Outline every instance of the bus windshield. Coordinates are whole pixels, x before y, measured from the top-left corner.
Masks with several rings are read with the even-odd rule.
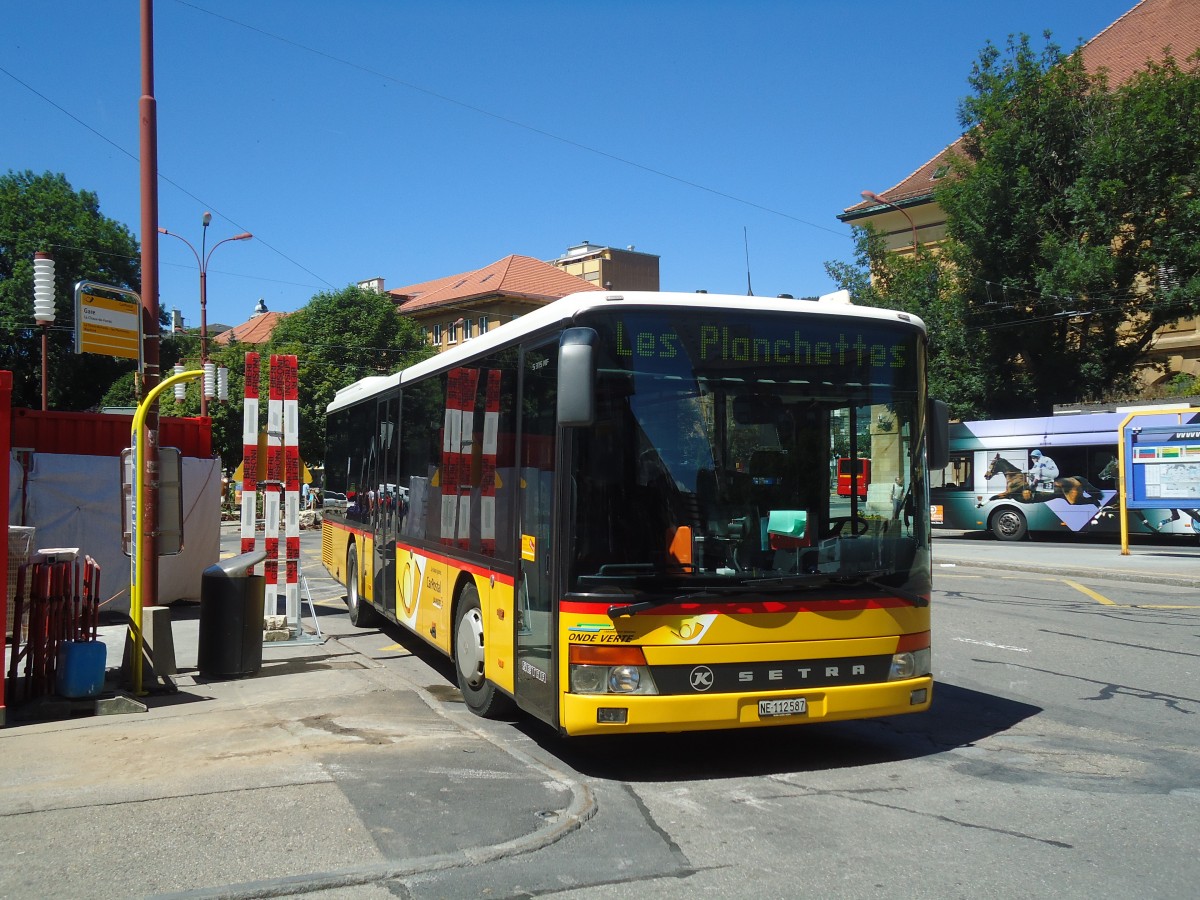
[[[896,323],[823,316],[806,319],[725,309],[708,321],[692,312],[622,310],[593,316],[584,323],[600,334],[594,427],[575,429],[568,445],[571,479],[568,589],[575,592],[663,593],[675,596],[692,591],[740,593],[867,578],[902,591],[929,591],[928,511],[921,471],[922,406],[918,403],[922,345],[918,330]],[[871,462],[849,467],[855,488],[838,495],[838,459]]]

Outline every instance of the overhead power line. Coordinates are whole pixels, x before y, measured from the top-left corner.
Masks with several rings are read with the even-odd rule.
[[[341,65],[390,82],[441,101],[543,137],[709,194],[845,238],[850,237],[844,232],[815,223],[791,214],[618,155],[439,92],[370,67],[360,63],[299,42],[183,0],[174,0],[179,4],[270,39]]]
[[[7,76],[27,90],[135,162],[140,162],[139,157],[108,137],[98,130],[2,66],[0,72]],[[216,211],[218,215],[238,228],[248,232],[246,227],[220,211],[216,205],[207,202],[159,170],[157,175],[160,180],[170,185],[203,206]],[[256,233],[256,241],[286,261],[307,273],[329,287],[334,288],[333,284],[294,259]]]

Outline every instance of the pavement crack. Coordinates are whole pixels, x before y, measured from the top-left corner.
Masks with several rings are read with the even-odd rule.
[[[1029,834],[1022,832],[954,818],[940,813],[925,812],[897,804],[887,803],[864,796],[867,793],[881,793],[885,791],[869,789],[829,790],[806,789],[801,796],[820,797],[833,797],[858,803],[877,808],[900,812],[963,828],[977,830],[1033,842],[1060,849],[1075,849],[1072,844],[1054,839]],[[886,792],[908,792],[905,788],[888,788]]]

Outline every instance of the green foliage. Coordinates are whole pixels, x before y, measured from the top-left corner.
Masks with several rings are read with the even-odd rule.
[[[852,302],[858,305],[901,310],[922,317],[929,331],[929,393],[947,401],[954,417],[977,418],[984,416],[990,400],[988,379],[976,362],[989,337],[965,327],[961,293],[955,271],[944,258],[922,247],[915,255],[905,256],[887,252],[882,234],[869,226],[855,229],[856,253],[854,263],[826,262],[826,271],[839,287],[850,291]]]
[[[126,227],[101,215],[98,196],[88,191],[76,192],[61,174],[10,171],[0,178],[0,368],[13,371],[13,406],[41,408],[41,330],[33,319],[33,254],[46,251],[55,259],[55,321],[49,330],[49,401],[52,409],[85,410],[98,406],[108,386],[136,368],[135,362],[91,354],[74,354],[74,283],[84,279],[135,290],[140,286],[139,244]]]
[[[391,373],[433,355],[422,330],[413,320],[397,314],[394,303],[388,295],[364,290],[352,285],[337,292],[323,292],[315,295],[305,307],[281,320],[275,328],[270,341],[263,349],[263,373],[267,373],[270,354],[294,354],[298,356],[300,445],[302,459],[316,463],[324,458],[325,410],[338,390],[364,377]],[[265,384],[262,395],[267,396]]]
[[[998,389],[987,405],[994,415],[1049,412],[1054,403],[1087,400],[1131,389],[1136,365],[1158,327],[1196,312],[1200,285],[1200,248],[1195,240],[1200,212],[1195,196],[1200,180],[1200,67],[1181,68],[1172,59],[1149,67],[1113,91],[1102,74],[1088,74],[1078,51],[1065,57],[1051,44],[1038,56],[1025,37],[1010,40],[1005,55],[988,45],[969,79],[976,93],[962,102],[961,122],[968,131],[954,174],[935,194],[947,218],[947,255],[959,272],[967,321],[990,337],[983,362]]]
[[[1048,413],[1055,402],[1075,402],[1130,392],[1135,385],[1135,366],[1159,327],[1200,312],[1200,95],[1200,62],[1195,57],[1182,67],[1170,57],[1111,90],[1103,74],[1088,74],[1078,51],[1066,56],[1049,39],[1039,53],[1025,36],[1010,39],[1003,52],[988,43],[968,78],[974,92],[961,102],[962,152],[952,158],[952,177],[942,178],[934,194],[946,217],[948,238],[934,258],[922,252],[912,259],[887,253],[879,237],[857,229],[855,263],[829,263],[826,270],[861,303],[917,311],[929,324],[931,339],[931,392],[948,400],[955,415],[978,417]]]

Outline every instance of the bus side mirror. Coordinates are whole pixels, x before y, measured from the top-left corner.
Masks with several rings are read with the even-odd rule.
[[[559,380],[557,398],[558,425],[569,427],[590,426],[595,422],[595,347],[598,342],[598,335],[594,329],[583,327],[565,329],[560,339],[559,354]]]
[[[930,398],[927,404],[926,424],[927,444],[927,462],[930,470],[943,469],[949,462],[949,439],[948,435],[949,417],[948,405],[943,401]]]

